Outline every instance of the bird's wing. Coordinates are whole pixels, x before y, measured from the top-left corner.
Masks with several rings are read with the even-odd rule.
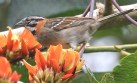
[[[50,28],[56,30],[56,31],[60,31],[60,30],[69,28],[74,27],[81,26],[79,25],[84,25],[87,21],[91,21],[92,18],[78,17],[60,17],[56,18],[51,18],[48,20],[47,21],[45,25],[46,28]]]

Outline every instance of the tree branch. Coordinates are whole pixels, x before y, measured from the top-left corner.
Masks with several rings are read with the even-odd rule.
[[[123,15],[126,17],[124,18],[127,18],[130,22],[136,26],[137,26],[137,22],[129,16],[127,14]],[[123,11],[120,7],[118,3],[117,4],[116,0],[112,0],[112,2],[117,9],[121,12]]]
[[[89,4],[81,16],[84,17],[86,16],[90,9],[90,2]]]
[[[130,22],[123,16],[119,16],[115,18],[102,25],[99,29],[100,30],[104,29],[117,28],[115,27],[119,28],[130,24],[132,23]],[[131,9],[133,9],[137,8],[137,3],[135,4],[133,4],[121,6],[120,7],[123,11]],[[102,14],[99,13],[102,12],[100,9],[104,9],[105,8],[101,8],[99,9],[95,9],[93,15],[95,19],[98,19],[102,17]],[[128,14],[131,18],[132,18],[136,20],[137,18],[137,11],[135,11]],[[119,10],[115,8],[113,9],[114,11],[114,13],[119,12]],[[89,13],[85,16],[88,17],[89,17]],[[100,6],[103,7],[105,6]],[[80,16],[82,15],[77,15]]]
[[[105,2],[104,1],[105,5],[104,12],[104,16],[106,16],[113,13],[113,11],[112,0],[104,0]]]
[[[106,52],[104,51],[109,52],[115,52],[119,50],[117,49],[124,50],[132,50],[137,49],[137,44],[127,44],[125,45],[121,45],[107,46],[90,46],[85,48],[85,53],[98,52]]]

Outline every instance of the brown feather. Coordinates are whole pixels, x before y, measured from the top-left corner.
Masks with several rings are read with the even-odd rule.
[[[59,31],[63,29],[67,29],[67,28],[70,28],[73,27],[73,26],[76,27],[76,26],[79,26],[85,24],[86,22],[88,22],[88,21],[91,22],[91,20],[92,18],[85,18],[85,17],[58,17],[58,18],[52,18],[47,20],[46,24],[45,24],[45,26],[44,26],[45,28],[51,28],[54,29],[55,31]],[[90,21],[89,21],[90,20]]]

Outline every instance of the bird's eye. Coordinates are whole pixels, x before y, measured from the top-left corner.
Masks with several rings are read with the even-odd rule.
[[[32,32],[33,35],[36,35],[36,31],[34,29]]]
[[[30,21],[30,19],[26,19],[26,21]]]
[[[30,21],[31,20],[26,20],[25,23],[29,23]]]
[[[35,19],[36,22],[40,21],[38,20],[40,19]]]

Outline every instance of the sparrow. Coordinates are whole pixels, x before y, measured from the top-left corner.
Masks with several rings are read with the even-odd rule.
[[[24,27],[31,31],[33,35],[35,35],[37,40],[45,47],[50,47],[48,46],[53,45],[62,44],[64,48],[70,48],[76,49],[77,46],[82,43],[88,42],[91,38],[91,37],[97,30],[100,26],[107,22],[111,19],[120,15],[122,15],[130,12],[133,11],[132,8],[131,10],[127,10],[122,12],[112,14],[96,20],[96,19],[91,18],[87,17],[73,17],[75,16],[69,17],[65,17],[49,18],[50,19],[46,18],[37,16],[29,16],[24,18],[15,25],[17,26]]]

